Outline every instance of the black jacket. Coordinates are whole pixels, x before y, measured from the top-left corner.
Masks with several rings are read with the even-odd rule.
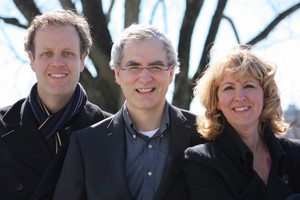
[[[282,138],[276,138],[273,132],[267,128],[264,133],[264,139],[269,150],[272,161],[271,169],[269,175],[267,187],[253,169],[253,154],[229,124],[227,124],[225,129],[217,139],[206,144],[193,147],[185,151],[186,159],[184,163],[184,168],[192,199],[227,200],[284,200],[291,194],[300,192],[300,145],[299,141],[293,141]]]
[[[69,149],[67,153],[63,169],[57,187],[54,198],[56,200],[71,200],[78,199],[83,200],[87,199],[92,200],[133,200],[127,185],[125,175],[125,154],[126,150],[124,124],[124,122],[121,109],[116,115],[88,128],[75,133],[71,136]],[[183,110],[170,106],[170,131],[171,135],[170,146],[172,154],[170,159],[167,164],[168,165],[166,173],[159,186],[154,200],[188,200],[189,196],[185,180],[182,169],[182,161],[184,157],[184,150],[188,147],[204,142],[197,132],[195,125],[195,115]]]
[[[27,99],[22,99],[11,106],[0,109],[0,200],[48,200],[52,199],[53,194],[67,148],[68,144],[68,140],[65,141],[60,150],[53,159],[42,137],[37,131],[38,123],[33,114]],[[71,132],[81,129],[97,122],[111,115],[103,111],[97,106],[89,102],[87,102],[83,110],[78,113],[71,125]]]

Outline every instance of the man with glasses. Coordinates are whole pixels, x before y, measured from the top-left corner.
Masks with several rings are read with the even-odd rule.
[[[123,107],[111,118],[102,121],[95,125],[73,134],[59,182],[57,186],[54,199],[58,200],[85,199],[95,200],[100,199],[114,200],[121,199],[149,200],[158,199],[187,200],[189,197],[185,178],[182,172],[182,161],[185,148],[205,142],[197,132],[195,125],[195,116],[189,112],[170,105],[166,100],[166,94],[176,72],[179,72],[179,64],[176,51],[164,33],[151,26],[134,24],[124,30],[120,37],[114,44],[112,48],[110,66],[114,70],[116,81],[122,89],[125,99]]]

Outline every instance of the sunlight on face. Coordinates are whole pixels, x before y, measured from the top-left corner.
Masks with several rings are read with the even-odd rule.
[[[139,73],[132,73],[128,70],[122,70],[115,68],[116,81],[121,87],[123,92],[126,99],[126,104],[129,109],[133,108],[139,109],[162,110],[164,106],[165,102],[165,98],[169,84],[173,81],[174,71],[171,69],[167,70],[163,70],[158,73],[154,73],[149,70],[143,70]],[[155,38],[151,38],[136,42],[130,42],[125,44],[123,51],[123,56],[120,67],[124,68],[128,66],[137,66],[143,68],[149,68],[150,66],[157,65],[163,66],[167,68],[168,62],[167,53],[162,42]]]
[[[80,73],[84,67],[85,54],[81,59],[80,52],[80,41],[79,36],[74,26],[68,25],[50,25],[43,29],[37,31],[34,41],[35,47],[35,53],[34,57],[30,51],[29,56],[31,63],[32,70],[36,73],[38,84],[38,93],[41,99],[46,100],[55,96],[59,96],[63,98],[69,99],[73,93],[79,80]]]
[[[218,107],[222,112],[230,124],[237,129],[246,128],[252,127],[257,128],[259,121],[259,117],[262,111],[264,99],[264,95],[263,90],[258,81],[249,76],[246,78],[241,78],[240,80],[236,80],[235,76],[231,74],[229,75],[225,75],[222,81],[218,90]]]

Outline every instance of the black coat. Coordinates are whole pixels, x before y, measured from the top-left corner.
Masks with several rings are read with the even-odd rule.
[[[62,165],[68,144],[68,140],[66,140],[57,154],[52,158],[46,144],[41,136],[37,131],[38,123],[33,114],[27,99],[22,99],[11,106],[0,109],[0,195],[0,200],[47,200],[53,199],[52,198],[55,187]],[[111,115],[103,111],[97,106],[89,102],[87,102],[83,110],[77,114],[72,123],[70,132],[81,129],[97,122]]]
[[[184,168],[192,199],[227,200],[284,200],[291,194],[300,192],[300,145],[299,141],[292,141],[282,138],[276,138],[273,132],[267,128],[264,132],[264,139],[269,150],[272,161],[267,187],[253,169],[253,154],[229,124],[227,124],[225,129],[217,139],[206,144],[193,147],[185,151],[186,159],[184,163]]]
[[[126,148],[125,139],[124,122],[121,109],[114,117],[105,120],[93,126],[78,132],[71,136],[69,149],[67,153],[65,163],[57,187],[54,198],[56,200],[71,200],[78,199],[82,200],[86,199],[93,200],[133,200],[127,185],[125,175],[125,156]],[[171,106],[170,109],[170,146],[172,154],[171,158],[167,164],[167,170],[158,188],[155,198],[157,200],[188,200],[189,196],[185,180],[182,169],[182,161],[184,157],[184,150],[188,147],[204,142],[197,132],[195,125],[195,115]]]

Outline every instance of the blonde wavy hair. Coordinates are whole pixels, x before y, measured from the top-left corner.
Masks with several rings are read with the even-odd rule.
[[[217,94],[220,84],[225,75],[232,74],[238,79],[251,76],[259,82],[264,92],[264,104],[262,112],[260,116],[260,134],[263,134],[263,127],[266,125],[272,129],[276,135],[282,135],[286,133],[289,127],[289,124],[285,122],[281,105],[279,90],[275,81],[276,66],[266,62],[250,51],[250,47],[248,46],[239,45],[232,50],[227,56],[213,64],[209,64],[194,88],[194,94],[205,108],[205,112],[204,116],[197,116],[197,122],[198,130],[205,139],[212,140],[218,137],[221,133],[223,129],[223,125],[226,117],[217,108],[218,97]]]

